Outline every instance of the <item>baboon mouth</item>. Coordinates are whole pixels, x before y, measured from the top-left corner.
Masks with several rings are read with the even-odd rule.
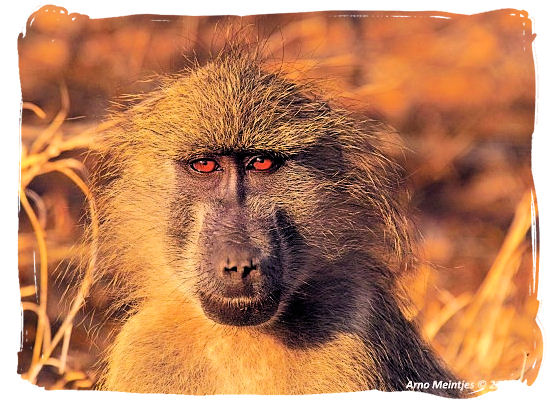
[[[261,324],[269,320],[277,311],[279,304],[281,294],[280,290],[276,290],[268,294],[251,297],[223,297],[210,294],[200,291],[198,293],[202,308],[206,316],[216,322],[221,324],[235,326],[252,326]]]

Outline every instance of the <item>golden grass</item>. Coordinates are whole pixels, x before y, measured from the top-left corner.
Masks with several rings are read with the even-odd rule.
[[[92,132],[100,132],[101,126],[88,132],[81,133],[71,138],[64,138],[58,131],[67,115],[68,105],[68,96],[66,87],[62,85],[62,109],[42,133],[33,141],[29,151],[23,148],[21,163],[21,184],[19,195],[21,204],[30,221],[35,236],[40,259],[40,282],[37,290],[34,286],[21,286],[21,298],[39,294],[39,303],[23,301],[22,308],[35,313],[38,318],[31,365],[23,377],[34,383],[44,365],[55,366],[62,377],[55,386],[61,387],[69,381],[77,381],[81,386],[90,383],[85,374],[67,371],[66,364],[74,318],[85,302],[91,284],[95,263],[95,253],[98,225],[94,200],[86,183],[77,173],[85,172],[86,168],[80,161],[72,158],[63,158],[52,161],[66,151],[89,147],[93,138]],[[37,176],[47,174],[53,172],[59,172],[66,176],[80,189],[87,199],[93,238],[90,256],[82,283],[61,326],[52,335],[50,322],[47,313],[49,272],[48,267],[48,250],[46,246],[46,232],[37,215],[31,206],[27,196],[29,183]],[[31,110],[42,118],[46,115],[37,105],[24,103],[22,107]],[[62,340],[61,355],[57,358],[52,357],[52,353]]]
[[[523,258],[532,257],[530,245],[526,238],[536,223],[537,215],[536,202],[532,191],[528,191],[523,196],[516,208],[515,215],[495,260],[481,285],[475,293],[465,292],[455,297],[448,291],[443,292],[443,303],[434,303],[429,310],[430,314],[424,322],[423,331],[428,340],[435,341],[444,325],[454,318],[452,325],[448,330],[449,336],[438,349],[442,356],[461,377],[474,381],[487,380],[487,386],[479,392],[495,389],[493,381],[504,379],[501,374],[503,369],[510,368],[510,379],[526,380],[529,385],[535,380],[542,356],[542,344],[539,332],[535,322],[535,316],[538,305],[536,298],[538,277],[538,261],[534,261],[532,285],[529,290],[529,303],[534,304],[534,312],[520,306],[515,306],[507,300],[511,293],[515,278]],[[518,338],[517,332],[524,323],[528,326],[522,334],[525,339]]]

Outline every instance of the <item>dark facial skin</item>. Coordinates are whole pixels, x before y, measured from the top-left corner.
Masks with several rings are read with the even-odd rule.
[[[200,234],[201,243],[205,243],[198,269],[199,280],[196,292],[206,315],[217,322],[233,326],[257,325],[269,320],[277,311],[281,295],[283,267],[281,236],[277,228],[276,219],[251,213],[247,205],[247,197],[249,193],[261,193],[266,181],[284,164],[284,160],[266,152],[240,152],[238,153],[196,155],[181,164],[186,180],[202,190],[199,196],[203,204],[207,206],[207,210]]]

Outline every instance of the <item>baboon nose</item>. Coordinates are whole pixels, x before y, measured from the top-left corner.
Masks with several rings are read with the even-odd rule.
[[[259,269],[258,262],[251,258],[252,259],[241,261],[237,261],[227,258],[225,264],[223,264],[223,269],[222,273],[224,277],[234,280],[250,278],[251,279],[255,278],[258,274]]]
[[[259,259],[251,253],[244,250],[240,251],[241,250],[225,254],[217,265],[219,274],[223,279],[224,281],[236,283],[243,281],[254,281],[260,274]]]

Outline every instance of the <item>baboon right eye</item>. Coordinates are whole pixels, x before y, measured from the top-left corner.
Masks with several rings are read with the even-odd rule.
[[[216,170],[219,170],[219,165],[215,160],[211,159],[204,158],[202,159],[198,159],[190,162],[190,165],[192,169],[198,172],[203,173],[210,173]]]

